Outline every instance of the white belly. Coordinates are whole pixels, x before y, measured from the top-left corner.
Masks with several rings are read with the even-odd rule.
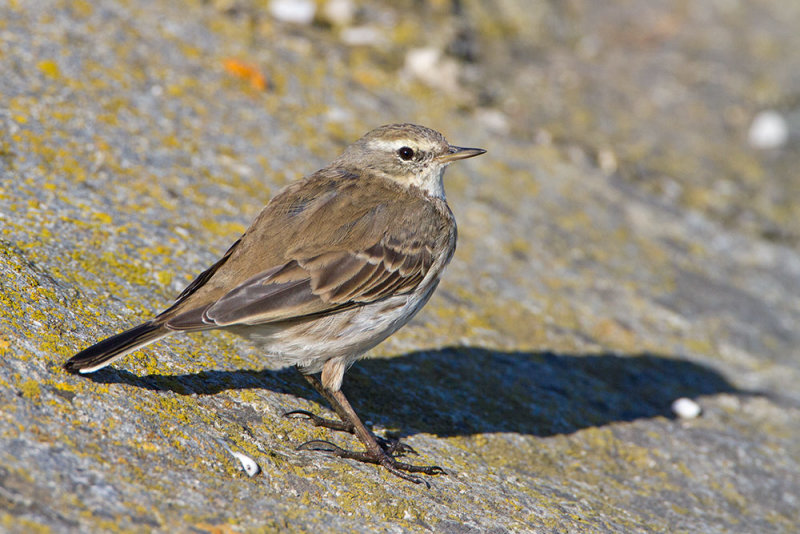
[[[226,329],[251,340],[263,347],[272,363],[282,366],[296,365],[311,373],[320,372],[326,361],[333,358],[343,359],[346,367],[361,358],[365,352],[377,345],[404,325],[421,309],[431,296],[438,283],[437,278],[430,281],[423,292],[397,296],[378,302],[343,311],[332,315],[290,325],[271,324],[247,326],[233,326]]]

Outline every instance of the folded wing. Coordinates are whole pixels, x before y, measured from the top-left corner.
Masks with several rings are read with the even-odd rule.
[[[250,325],[283,321],[330,314],[345,309],[413,291],[425,277],[433,262],[433,252],[422,243],[401,244],[396,240],[385,238],[369,248],[359,251],[333,251],[306,258],[300,257],[250,278],[209,306],[189,311],[176,316],[167,322],[169,329],[190,330],[239,324]]]
[[[451,214],[421,193],[377,177],[351,175],[341,170],[323,169],[305,180],[289,186],[277,195],[259,215],[254,223],[215,265],[199,276],[179,297],[175,304],[156,318],[172,330],[192,331],[239,324],[248,325],[286,321],[329,314],[413,291],[424,279],[441,249],[451,246],[456,234]]]

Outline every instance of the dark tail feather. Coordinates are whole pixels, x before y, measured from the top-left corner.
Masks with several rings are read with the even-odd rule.
[[[110,337],[78,353],[68,360],[63,366],[67,371],[85,373],[94,372],[129,353],[172,333],[161,323],[147,322],[124,332]]]

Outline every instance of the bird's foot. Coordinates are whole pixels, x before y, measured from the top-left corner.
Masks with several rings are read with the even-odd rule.
[[[305,410],[293,410],[283,414],[283,416],[287,418],[298,419],[304,418],[311,422],[314,426],[328,428],[333,430],[347,432],[353,434],[354,432],[354,426],[350,423],[323,418]]]
[[[438,466],[418,466],[398,461],[382,446],[377,450],[353,451],[344,449],[328,441],[322,440],[310,440],[298,446],[297,450],[308,450],[324,452],[342,458],[352,459],[361,462],[381,465],[394,475],[405,480],[418,484],[424,484],[430,489],[430,484],[425,480],[409,473],[422,473],[428,475],[446,474],[445,470]]]
[[[291,418],[305,418],[315,426],[355,434],[355,429],[353,424],[324,418],[305,410],[294,410],[284,414],[284,417]],[[416,450],[412,447],[394,438],[384,438],[373,434],[377,442],[385,453],[391,456],[397,456],[409,454],[418,454]]]

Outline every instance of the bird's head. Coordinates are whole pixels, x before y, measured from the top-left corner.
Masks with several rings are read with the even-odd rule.
[[[477,148],[466,148],[450,145],[441,133],[425,127],[407,123],[381,126],[371,131],[347,148],[334,164],[377,174],[406,186],[418,187],[430,195],[444,198],[442,178],[445,169],[451,162],[484,154],[485,150]]]

